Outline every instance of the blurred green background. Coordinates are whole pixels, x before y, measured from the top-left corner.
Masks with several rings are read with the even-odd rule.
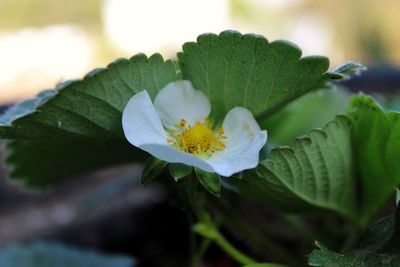
[[[383,0],[379,1],[367,0],[328,0],[324,1],[310,0],[162,0],[84,0],[55,1],[49,0],[0,0],[0,103],[9,103],[24,98],[32,96],[42,89],[53,87],[55,83],[66,79],[77,78],[95,67],[104,66],[118,57],[128,57],[139,52],[151,53],[160,52],[166,57],[174,57],[183,42],[194,40],[196,36],[204,32],[219,32],[226,28],[236,29],[244,33],[255,32],[266,36],[269,40],[286,39],[298,44],[303,50],[305,55],[320,54],[330,57],[333,68],[347,60],[357,60],[369,66],[379,64],[400,65],[400,35],[398,29],[400,17],[400,2],[395,0]]]

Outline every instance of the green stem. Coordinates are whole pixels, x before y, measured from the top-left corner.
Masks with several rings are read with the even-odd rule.
[[[192,262],[191,266],[193,267],[197,267],[200,263],[205,253],[210,245],[212,241],[213,240],[206,238],[208,239],[203,239],[196,253],[193,255]],[[193,230],[192,232],[194,233]]]
[[[243,265],[253,264],[257,262],[256,261],[244,254],[233,246],[222,234],[221,234],[216,228],[217,234],[214,240],[219,247],[234,259],[239,263]]]
[[[231,225],[239,235],[248,240],[260,250],[258,251],[270,251],[271,257],[273,256],[275,261],[276,260],[282,261],[294,265],[297,263],[292,259],[292,255],[285,250],[278,246],[272,241],[265,236],[261,236],[259,232],[249,223],[233,211],[227,207],[225,203],[217,202],[216,201],[215,205],[222,217],[229,221]]]
[[[219,231],[216,226],[211,217],[207,212],[204,207],[204,200],[203,195],[199,195],[196,190],[196,182],[195,177],[188,177],[189,181],[188,190],[188,199],[189,203],[199,222],[199,223],[205,231],[197,231],[197,232],[210,239],[214,241],[220,248],[234,259],[240,264],[245,265],[255,263],[257,262],[234,247]]]

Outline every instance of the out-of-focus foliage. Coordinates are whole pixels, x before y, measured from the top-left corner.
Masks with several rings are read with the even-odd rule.
[[[87,1],[71,0],[62,3],[49,0],[2,0],[0,3],[0,24],[2,29],[17,29],[28,25],[31,27],[42,27],[51,24],[74,23],[78,22],[85,26],[90,26],[91,28],[98,27],[101,20],[100,5],[102,1],[96,0],[85,0]]]
[[[315,38],[315,47],[324,47],[331,55],[336,54],[336,60],[343,58],[353,58],[365,63],[375,63],[386,62],[394,64],[400,64],[400,37],[397,26],[400,22],[398,12],[400,5],[399,1],[387,0],[378,1],[370,0],[359,0],[349,1],[345,0],[333,1],[306,0],[290,1],[269,1],[231,0],[233,16],[239,25],[243,24],[255,31],[273,33],[278,36],[296,35],[296,28],[299,33],[297,37],[308,35]]]
[[[400,213],[398,210],[396,214],[386,217],[380,220],[369,229],[362,237],[359,242],[357,249],[353,251],[344,253],[336,253],[317,243],[318,249],[314,250],[309,257],[309,262],[310,266],[327,267],[379,267],[396,267],[400,265],[400,242],[399,237],[400,223],[399,218]]]
[[[270,116],[267,116],[265,120],[261,121],[260,126],[264,129],[268,129],[269,141],[275,144],[280,145],[290,144],[296,137],[305,134],[307,134],[310,129],[321,128],[330,121],[335,118],[336,114],[345,113],[347,112],[350,96],[346,91],[339,89],[335,89],[333,90],[324,90],[316,92],[312,92],[304,96],[297,100],[292,102],[282,109]]]

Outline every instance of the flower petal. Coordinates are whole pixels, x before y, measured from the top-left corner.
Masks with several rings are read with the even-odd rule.
[[[225,118],[222,126],[227,137],[226,142],[225,140],[226,149],[214,155],[206,161],[213,167],[213,170],[223,176],[230,176],[235,173],[248,169],[254,168],[258,165],[259,159],[259,152],[265,144],[267,140],[267,132],[261,130],[258,124],[250,111],[242,107],[236,107],[229,111]]]
[[[235,173],[248,169],[254,168],[258,165],[259,159],[259,152],[265,144],[267,140],[267,131],[260,131],[248,139],[247,139],[237,144],[233,147],[220,152],[221,153],[216,154],[206,161],[211,165],[215,172],[223,176],[230,176]]]
[[[152,155],[162,160],[172,163],[182,163],[186,165],[191,166],[197,167],[205,171],[210,172],[214,172],[212,167],[205,161],[188,153],[177,150],[173,147],[169,145],[157,144],[146,144],[139,147]]]
[[[129,142],[135,146],[149,153],[155,157],[168,162],[177,163],[183,163],[187,165],[197,167],[209,172],[213,171],[210,165],[203,160],[192,155],[177,150],[167,142],[168,135],[164,129],[153,104],[147,91],[142,91],[131,98],[123,111],[122,124],[125,135]]]
[[[153,104],[147,91],[141,91],[133,96],[125,106],[122,117],[122,126],[126,137],[129,142],[135,146],[138,147],[145,144],[167,144],[168,135],[164,129]]]
[[[250,111],[242,107],[235,107],[229,111],[225,118],[222,126],[227,137],[225,144],[228,150],[233,148],[240,144],[240,143],[253,138],[253,136],[261,131],[259,126],[254,117]]]
[[[211,105],[207,96],[201,91],[194,89],[189,81],[177,81],[175,82],[171,82],[158,93],[155,99],[154,104],[160,119],[165,127],[170,129],[174,127],[181,119],[185,119],[191,126],[197,121],[202,121],[209,116],[211,109]]]

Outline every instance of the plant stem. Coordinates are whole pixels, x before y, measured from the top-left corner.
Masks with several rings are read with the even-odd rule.
[[[239,263],[243,265],[251,264],[257,262],[237,249],[221,234],[213,221],[207,212],[204,207],[204,200],[203,195],[199,195],[196,189],[196,183],[195,177],[188,177],[189,181],[188,190],[188,201],[200,224],[207,228],[207,231],[212,233],[210,234],[203,234],[199,231],[197,232],[213,241],[224,251]],[[198,259],[195,260],[198,261]]]
[[[197,267],[199,264],[205,253],[210,245],[212,241],[213,240],[206,238],[208,239],[203,239],[196,253],[193,255],[192,262],[191,266],[193,267]],[[194,233],[193,230],[192,232]]]
[[[274,243],[265,236],[260,235],[254,227],[233,211],[226,207],[226,204],[220,202],[216,202],[214,206],[217,208],[222,217],[229,221],[231,226],[234,227],[235,231],[243,238],[245,237],[248,240],[254,245],[261,251],[267,251],[277,260],[289,263],[294,266],[297,263],[292,259],[292,255],[282,248]]]
[[[217,229],[215,229],[217,232],[216,238],[214,240],[219,247],[234,259],[239,263],[243,265],[246,265],[256,263],[256,261],[241,252],[232,245],[223,235],[219,233]]]

